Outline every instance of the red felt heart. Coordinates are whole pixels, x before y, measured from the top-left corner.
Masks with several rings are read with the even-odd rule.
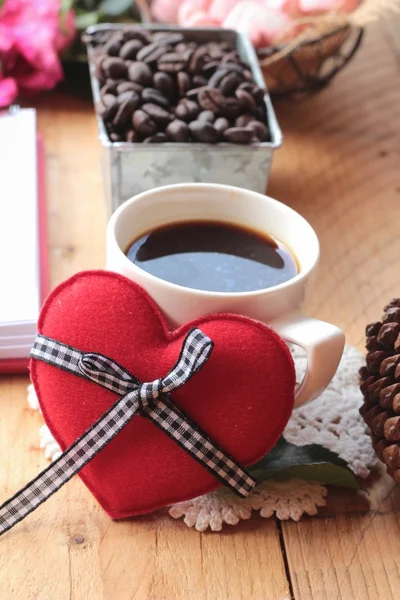
[[[265,325],[242,316],[223,314],[206,316],[170,332],[160,311],[143,289],[124,277],[107,271],[90,271],[77,274],[57,287],[49,296],[42,310],[38,325],[39,332],[84,351],[102,353],[117,361],[144,383],[166,375],[177,360],[186,332],[196,325],[214,341],[214,349],[206,365],[182,388],[173,394],[173,398],[216,443],[243,465],[249,465],[260,459],[274,445],[284,429],[293,408],[295,376],[292,358],[284,342]],[[112,518],[123,518],[140,514],[211,491],[220,485],[218,481],[165,434],[145,418],[137,416],[81,471],[80,476],[102,506]],[[115,394],[93,383],[38,360],[31,360],[32,378],[46,423],[62,449],[66,448],[118,399]]]

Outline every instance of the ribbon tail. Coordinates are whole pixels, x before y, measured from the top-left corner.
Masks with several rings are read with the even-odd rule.
[[[167,392],[175,390],[183,386],[190,379],[204,366],[213,350],[214,345],[211,339],[206,336],[199,328],[194,328],[188,332],[185,338],[179,358],[177,362],[168,374],[162,381],[162,391]]]
[[[224,485],[230,487],[239,497],[246,497],[257,483],[252,477],[235,459],[225,452],[204,432],[199,427],[185,412],[172,401],[168,395],[163,394],[154,402],[149,402],[144,408],[141,414],[149,419],[201,465],[213,475]]]
[[[121,398],[105,413],[83,434],[52,463],[22,489],[0,506],[0,536],[32,512],[63,486],[89,462],[121,431],[138,412],[139,408],[138,393],[135,389]]]

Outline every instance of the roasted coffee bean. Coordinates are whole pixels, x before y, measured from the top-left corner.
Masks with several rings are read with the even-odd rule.
[[[168,138],[165,134],[160,132],[148,137],[143,140],[143,143],[163,143],[168,142]]]
[[[174,52],[178,53],[182,58],[185,62],[186,68],[194,52],[197,47],[197,45],[193,48],[191,44],[187,44],[185,48],[183,49],[184,48],[178,49],[182,46],[180,45],[179,45],[174,48]]]
[[[208,83],[209,87],[221,87],[223,81],[228,80],[226,81],[238,82],[236,87],[242,84],[243,80],[243,69],[237,65],[229,64],[224,65],[220,65],[219,67],[211,77]],[[233,75],[235,75],[237,79],[233,79]],[[230,75],[230,78],[227,76]]]
[[[107,55],[103,53],[102,55],[96,57],[96,66],[100,68],[104,75],[105,73],[104,64],[108,61],[110,57]]]
[[[193,49],[188,47],[185,51],[180,53],[180,54],[182,58],[185,62],[186,65],[190,60],[193,55],[194,51]]]
[[[135,108],[139,107],[140,101],[140,95],[136,92],[132,90],[128,90],[118,95],[118,100],[119,104],[120,104],[128,100],[130,100],[136,104]]]
[[[256,103],[260,103],[263,102],[265,91],[264,89],[258,86],[253,83],[247,82],[243,82],[239,87],[239,89],[243,89],[251,94],[251,96],[255,99]]]
[[[253,89],[253,84],[249,82],[245,81],[246,82],[241,83],[238,89],[243,89],[249,92],[250,93],[252,93]]]
[[[207,48],[203,46],[199,46],[194,52],[189,60],[188,69],[190,73],[199,74],[204,66],[207,61],[208,63],[209,57],[207,52]]]
[[[221,134],[227,129],[230,127],[230,123],[227,119],[223,117],[219,117],[214,123],[214,128]]]
[[[136,131],[132,129],[133,130],[129,130],[126,135],[126,142],[132,143],[136,143],[140,142],[140,137]]]
[[[226,99],[224,97],[222,93],[219,89],[209,88],[209,87],[204,89],[198,93],[198,101],[202,109],[206,110],[210,110],[215,113],[218,113],[221,107],[224,103]]]
[[[226,63],[221,64],[221,69],[223,69],[227,72],[234,72],[239,75],[243,79],[244,79],[243,70],[244,72],[244,67],[239,63],[230,62],[226,62]]]
[[[192,100],[197,101],[198,101],[198,94],[204,90],[208,89],[208,86],[202,86],[200,87],[191,89],[186,93],[186,97]]]
[[[127,91],[134,91],[138,94],[140,95],[143,90],[143,86],[137,83],[130,81],[126,81],[119,83],[117,86],[117,94],[121,94]]]
[[[151,34],[142,29],[141,30],[132,28],[126,28],[122,33],[122,37],[125,42],[131,40],[136,39],[142,42],[143,45],[149,44],[151,40]]]
[[[108,133],[115,140],[149,143],[160,143],[166,140],[184,143],[192,141],[211,143],[222,141],[245,144],[258,144],[269,139],[266,109],[264,102],[265,91],[253,82],[249,65],[242,61],[238,52],[227,42],[214,42],[202,43],[185,41],[185,33],[164,31],[149,32],[131,26],[115,33],[90,38],[92,43],[99,51],[96,61],[96,72],[102,89],[98,112],[103,116]],[[129,125],[130,120],[135,127]]]
[[[167,111],[163,108],[156,104],[152,103],[146,103],[142,105],[141,109],[147,114],[161,127],[165,127],[173,120],[173,116]]]
[[[165,131],[166,134],[171,141],[175,142],[184,143],[189,141],[189,127],[183,120],[174,119],[168,126]]]
[[[89,34],[83,34],[82,37],[82,41],[86,44],[91,44],[95,47],[96,46],[102,46],[104,49],[104,45],[110,40],[110,32],[96,32],[96,33],[88,35]],[[119,34],[118,37],[122,37]]]
[[[176,52],[172,52],[168,53],[163,53],[159,58],[157,63],[158,69],[164,72],[171,73],[176,73],[185,69],[187,62],[183,55]]]
[[[112,132],[109,136],[111,141],[114,142],[114,143],[123,141],[123,140],[122,136],[116,133]]]
[[[237,75],[237,74],[233,72],[228,72],[223,78],[218,86],[219,88],[225,96],[229,96],[234,93],[242,81],[242,78]]]
[[[189,125],[190,132],[195,141],[199,142],[208,143],[216,143],[219,139],[219,134],[211,123],[198,121],[192,121]]]
[[[207,88],[209,89],[204,90],[198,94],[198,101],[201,107],[205,110],[211,110],[219,116],[225,117],[229,119],[235,119],[240,113],[240,103],[237,98],[229,97],[225,97],[219,89]]]
[[[106,75],[112,79],[116,80],[117,79],[124,79],[127,75],[127,67],[125,62],[121,58],[117,57],[108,57],[102,62],[102,67]]]
[[[252,91],[250,92],[256,102],[259,104],[262,102],[264,102],[265,90],[257,85],[253,85]]]
[[[127,60],[135,60],[137,55],[138,51],[142,49],[143,45],[141,41],[136,39],[127,41],[120,50],[119,54],[122,59]]]
[[[115,115],[118,109],[118,104],[116,101],[115,104],[106,106],[100,103],[98,106],[97,110],[101,118],[105,121],[111,121]]]
[[[196,119],[201,110],[197,103],[191,100],[187,99],[182,99],[175,109],[175,114],[177,118],[186,121],[191,121]]]
[[[255,120],[255,119],[254,115],[248,114],[243,114],[245,115],[241,115],[236,119],[235,124],[235,126],[241,128],[246,127],[250,122]]]
[[[104,51],[107,55],[112,56],[118,56],[122,45],[122,40],[119,38],[111,38],[104,46]]]
[[[191,79],[187,72],[181,71],[177,73],[177,83],[179,94],[181,97],[185,96],[185,95],[190,88],[191,86]]]
[[[247,144],[251,143],[253,135],[252,131],[246,128],[233,127],[228,129],[224,131],[223,136],[225,141],[238,144]]]
[[[240,103],[237,98],[232,97],[224,98],[223,104],[219,110],[220,116],[223,116],[229,119],[234,119],[239,116],[241,111],[241,107]]]
[[[254,112],[256,119],[257,120],[261,120],[259,121],[265,122],[267,121],[266,114],[265,105],[260,105],[259,104]]]
[[[215,115],[212,111],[208,110],[204,111],[203,111],[198,115],[197,120],[203,122],[207,122],[214,123],[215,119]]]
[[[235,64],[240,63],[240,58],[239,53],[235,50],[231,50],[222,57],[221,62],[222,64],[231,63]]]
[[[154,87],[158,90],[171,101],[175,99],[176,91],[175,84],[171,76],[166,73],[160,72],[154,73]]]
[[[221,82],[228,72],[222,68],[218,68],[215,72],[210,78],[208,82],[208,86],[211,88],[218,88]]]
[[[157,132],[157,125],[149,115],[141,109],[134,111],[132,121],[133,125],[137,133],[138,133],[144,137],[149,137]]]
[[[153,35],[153,40],[159,43],[161,42],[165,45],[169,45],[174,46],[183,42],[184,38],[183,34],[179,33],[158,32]]]
[[[164,56],[168,52],[168,48],[167,46],[155,43],[148,44],[150,45],[145,46],[138,52],[136,57],[138,61],[142,61],[148,64],[156,63],[159,58]]]
[[[177,44],[175,48],[175,51],[180,52],[178,53],[182,54],[188,50],[189,49],[189,45],[187,43],[183,42],[178,44]]]
[[[202,75],[194,75],[193,80],[193,85],[197,87],[206,86],[208,85],[208,80]]]
[[[223,57],[224,51],[221,45],[216,42],[210,42],[207,47],[208,53],[210,57],[214,61],[218,61],[218,65],[222,57]]]
[[[109,134],[110,135],[112,133],[118,133],[112,123],[108,122],[105,122],[105,124],[107,131]]]
[[[145,103],[153,103],[158,105],[164,108],[169,108],[170,102],[161,92],[156,89],[152,88],[145,88],[142,93],[142,101]]]
[[[244,110],[245,110],[249,113],[254,113],[257,107],[256,103],[254,99],[251,94],[247,91],[242,89],[236,89],[235,94],[235,95],[241,103],[242,106]]]
[[[107,80],[101,89],[101,95],[110,94],[117,95],[117,84],[115,81],[111,80]]]
[[[252,131],[253,135],[260,139],[261,141],[265,141],[269,139],[269,132],[268,128],[265,124],[260,121],[252,120],[254,121],[249,122],[246,129],[250,129]]]
[[[220,63],[219,61],[211,60],[204,65],[202,69],[202,72],[205,76],[210,77],[215,71],[219,67]]]
[[[134,98],[130,98],[120,103],[117,113],[113,119],[113,124],[117,129],[121,129],[127,126],[127,125],[131,120],[133,113],[138,106],[139,102]],[[135,94],[134,92],[131,93]]]
[[[146,87],[150,86],[152,82],[152,72],[149,66],[142,62],[133,62],[129,67],[128,72],[128,76],[130,80],[140,84]]]
[[[230,52],[232,49],[232,47],[230,43],[226,41],[222,41],[224,42],[219,42],[219,44],[223,52]]]
[[[101,97],[101,102],[98,108],[98,111],[101,117],[105,120],[111,120],[117,112],[118,108],[118,104],[116,96],[110,94],[106,94]]]

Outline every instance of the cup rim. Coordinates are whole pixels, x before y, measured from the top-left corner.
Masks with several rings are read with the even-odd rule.
[[[118,207],[112,215],[107,225],[107,247],[112,243],[120,254],[124,265],[150,283],[156,284],[167,290],[173,290],[197,297],[225,299],[250,298],[278,293],[297,284],[310,275],[318,263],[320,254],[320,245],[318,237],[315,231],[308,221],[299,213],[287,205],[269,196],[243,188],[223,184],[203,183],[181,183],[162,186],[141,192],[127,200]],[[217,292],[192,288],[167,281],[149,273],[131,262],[122,249],[117,240],[115,230],[117,222],[132,204],[155,193],[161,193],[165,191],[179,190],[189,190],[197,189],[227,191],[236,191],[271,204],[291,216],[303,222],[309,230],[315,246],[315,258],[307,268],[301,269],[299,273],[289,280],[274,286],[251,291],[235,292]]]

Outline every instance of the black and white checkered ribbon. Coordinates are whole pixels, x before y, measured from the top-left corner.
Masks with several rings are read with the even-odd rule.
[[[167,376],[148,383],[141,383],[123,367],[108,357],[95,353],[85,353],[51,338],[38,335],[31,353],[32,357],[82,377],[123,396],[44,471],[0,507],[0,536],[34,510],[67,482],[101,451],[128,423],[137,413],[149,419],[218,479],[242,497],[246,497],[257,482],[236,462],[217,445],[173,401],[169,393],[184,385],[207,361],[214,344],[200,329],[193,329],[186,336],[179,359]]]

